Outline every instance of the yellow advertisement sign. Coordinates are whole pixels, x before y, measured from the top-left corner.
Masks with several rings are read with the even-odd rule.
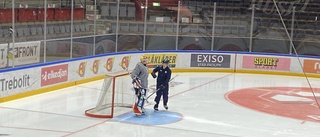
[[[148,59],[148,68],[153,68],[157,66],[162,64],[162,62],[164,59],[168,59],[170,61],[169,66],[169,67],[174,68],[176,65],[178,54],[145,54],[144,57],[145,55]]]

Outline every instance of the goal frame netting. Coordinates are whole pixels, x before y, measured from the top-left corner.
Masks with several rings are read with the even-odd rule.
[[[120,81],[117,81],[121,78],[126,78],[131,80],[129,71],[124,71],[126,72],[122,72],[112,73],[106,74],[104,79],[99,97],[95,107],[86,110],[85,113],[86,116],[98,118],[114,118],[115,108],[118,107],[132,108],[133,102],[132,98],[128,100],[128,97],[126,98],[127,100],[124,99],[123,96],[132,96],[133,99],[133,95],[134,91],[131,90],[126,92],[132,92],[132,95],[128,94],[124,95],[123,91],[121,92],[116,91],[119,90],[126,90],[124,89],[120,89],[115,86],[119,86]],[[128,85],[125,87],[129,87],[130,82],[127,81],[126,83],[122,83]],[[116,99],[116,95],[117,97],[119,96],[123,98],[121,99]],[[107,98],[109,99],[106,104],[103,100],[107,100]]]

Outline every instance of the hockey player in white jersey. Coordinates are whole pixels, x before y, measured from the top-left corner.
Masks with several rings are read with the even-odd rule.
[[[141,56],[140,58],[140,62],[137,63],[134,69],[131,74],[131,78],[133,79],[133,84],[136,85],[134,89],[135,89],[135,93],[137,98],[133,106],[133,111],[136,115],[140,115],[145,113],[144,104],[146,96],[146,94],[148,86],[148,68],[147,66],[148,60],[146,56]]]

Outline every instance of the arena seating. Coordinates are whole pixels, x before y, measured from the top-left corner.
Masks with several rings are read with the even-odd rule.
[[[14,33],[16,37],[15,40],[18,42],[22,42],[25,40],[31,41],[38,40],[43,40],[44,29],[44,25],[43,22],[30,22],[26,23],[16,23],[15,28],[16,31]],[[46,31],[47,33],[47,39],[54,39],[70,37],[71,35],[71,22],[69,21],[55,21],[51,22],[48,22]],[[91,30],[90,30],[88,22],[85,20],[78,20],[73,23],[73,37],[84,36],[93,35],[93,31]],[[4,37],[8,36],[9,32],[8,31],[12,24],[8,23],[6,24],[1,24],[0,31],[0,36],[2,36],[1,40],[3,44],[4,42]]]
[[[101,2],[100,3],[100,10],[101,18],[104,19],[116,19],[117,15],[117,2],[111,1],[103,1]],[[135,18],[135,8],[134,3],[126,1],[122,1],[119,5],[119,19],[122,20],[134,20]]]
[[[296,2],[285,0],[279,0],[278,3],[285,26],[284,27],[277,12],[274,7],[272,0],[182,0],[182,7],[187,9],[191,15],[185,16],[185,19],[180,21],[178,34],[182,36],[200,36],[211,37],[213,29],[215,37],[243,38],[248,39],[250,35],[252,11],[252,4],[255,4],[255,13],[253,27],[253,35],[254,39],[282,39],[287,40],[285,30],[286,28],[291,34],[292,6],[296,7],[294,24],[293,29],[295,41],[301,40],[307,35],[320,35],[320,27],[318,24],[318,17],[320,17],[320,1]],[[85,19],[85,12],[89,11],[88,9],[77,7],[74,12],[76,16],[72,27],[70,21],[70,8],[62,3],[59,8],[50,8],[47,10],[48,14],[47,20],[48,22],[46,31],[49,39],[53,39],[69,37],[72,30],[74,36],[84,36],[93,35],[93,30],[88,26],[93,24],[92,20]],[[18,40],[41,40],[44,33],[43,17],[43,8],[19,8],[15,10],[15,18],[17,21],[15,35]],[[144,33],[144,12],[143,7],[145,0],[121,0],[119,4],[119,34],[125,34],[140,35]],[[165,7],[154,8],[148,12],[147,22],[146,27],[147,35],[175,35],[177,32],[176,15],[177,13],[175,8],[162,3],[161,6],[165,5]],[[102,29],[111,28],[105,33],[115,33],[117,24],[116,22],[118,5],[117,0],[99,0],[97,4],[97,14],[102,16],[96,21],[104,25]],[[12,19],[12,10],[9,8],[2,8],[0,16],[0,34],[2,40],[8,33],[8,28],[10,27]],[[214,3],[216,3],[216,9],[215,21],[213,18]],[[93,5],[94,0],[88,0],[86,5]],[[275,33],[283,34],[283,38],[275,37]],[[38,16],[26,16],[35,12]],[[213,28],[213,20],[215,23]]]

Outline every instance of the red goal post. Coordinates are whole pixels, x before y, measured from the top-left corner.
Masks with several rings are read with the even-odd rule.
[[[121,108],[125,107],[126,108],[131,108],[133,104],[134,100],[134,92],[131,84],[132,80],[130,76],[128,71],[121,71],[123,72],[111,73],[105,75],[98,100],[95,107],[87,110],[85,111],[85,115],[92,117],[101,118],[113,118],[115,111],[120,109]]]

